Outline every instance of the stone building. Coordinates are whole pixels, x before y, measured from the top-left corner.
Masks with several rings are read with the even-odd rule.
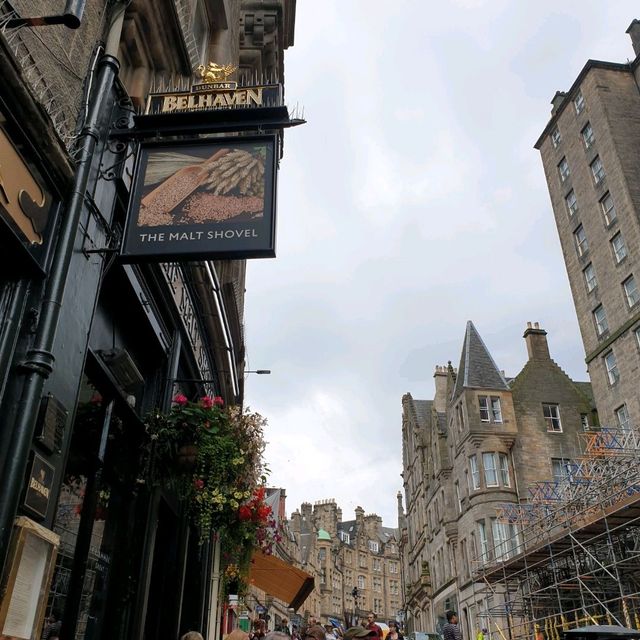
[[[257,3],[246,0],[85,0],[82,16],[47,19],[66,3],[37,0],[0,2],[0,302],[0,566],[9,566],[14,557],[11,541],[18,517],[40,535],[60,541],[48,597],[33,619],[39,621],[54,608],[63,612],[62,638],[175,638],[189,628],[217,633],[216,596],[211,589],[216,543],[209,539],[202,546],[176,493],[143,485],[139,446],[144,437],[144,415],[152,409],[165,410],[178,390],[193,398],[208,393],[222,396],[227,404],[243,403],[245,261],[239,260],[124,265],[117,258],[127,213],[138,142],[127,131],[150,90],[192,84],[198,64],[214,61],[238,67],[231,80],[263,79],[283,83],[284,51],[294,43],[295,0],[275,0]],[[26,499],[32,474],[42,478],[41,499],[35,507]],[[5,612],[9,596],[3,590],[0,607]]]
[[[540,151],[586,355],[586,360],[595,398],[603,425],[625,427],[638,424],[640,420],[640,239],[640,168],[637,161],[637,151],[640,146],[640,95],[638,91],[640,76],[640,21],[634,20],[628,29],[636,56],[632,62],[620,63],[588,60],[568,91],[556,93],[552,101],[552,116],[534,147]]]
[[[316,576],[316,589],[305,605],[306,613],[318,616],[324,625],[333,620],[347,626],[354,624],[372,610],[381,622],[396,620],[402,604],[402,590],[398,530],[383,526],[381,518],[375,514],[366,514],[360,506],[355,509],[355,519],[343,522],[341,509],[332,498],[312,503],[304,503],[291,516],[289,527],[299,544],[302,555],[302,568]]]
[[[459,368],[436,366],[434,400],[417,400],[407,393],[402,400],[403,475],[406,510],[402,519],[402,552],[407,628],[414,631],[432,631],[441,629],[447,609],[459,610],[465,637],[474,638],[479,628],[488,624],[487,610],[496,605],[501,593],[487,593],[472,580],[479,564],[511,557],[519,552],[517,527],[496,517],[503,505],[527,502],[529,484],[564,475],[570,462],[578,453],[578,434],[596,421],[589,385],[572,381],[550,357],[545,331],[529,323],[524,334],[528,355],[528,362],[515,378],[506,378],[496,364],[473,324],[469,322],[466,328]]]

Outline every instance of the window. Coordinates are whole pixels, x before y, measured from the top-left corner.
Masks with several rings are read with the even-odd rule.
[[[615,208],[611,194],[607,192],[600,201],[601,209],[607,226],[611,224],[616,220],[617,216]]]
[[[584,98],[582,92],[579,90],[576,96],[573,101],[574,106],[577,116],[584,110],[585,104]]]
[[[551,136],[551,141],[554,148],[558,147],[561,141],[561,135],[559,130],[557,126],[551,133],[550,138]]]
[[[480,416],[481,422],[487,422],[502,423],[502,418],[500,398],[496,396],[478,396]]]
[[[613,385],[617,383],[620,377],[614,352],[610,351],[604,356],[604,360],[607,373],[608,380],[611,385]]]
[[[365,577],[361,575],[359,575],[358,578],[358,589],[365,589]]]
[[[477,461],[477,457],[474,455],[469,458],[473,487],[474,491],[480,488],[480,476]]]
[[[500,477],[501,483],[506,487],[510,487],[510,479],[509,466],[508,455],[501,453],[498,454],[499,459],[499,463]]]
[[[341,541],[347,544],[350,544],[350,534],[347,532],[341,530],[341,531],[338,532],[339,538]]]
[[[455,489],[458,508],[458,513],[461,514],[463,510],[462,505],[462,501],[459,484],[457,480],[455,483]]]
[[[608,332],[608,324],[604,308],[601,304],[593,311],[593,315],[597,334],[601,336],[607,332]]]
[[[367,558],[364,554],[360,554],[359,557],[359,567],[363,568],[367,568],[368,564],[367,562]]]
[[[371,552],[378,553],[379,551],[379,543],[375,541],[370,540],[368,543],[368,547]]]
[[[562,432],[562,427],[560,417],[559,406],[556,404],[543,404],[543,412],[548,432]]]
[[[584,432],[585,431],[589,431],[590,429],[589,418],[588,414],[580,414],[581,425]]]
[[[637,344],[640,349],[640,327],[639,327],[634,330]]]
[[[374,577],[373,580],[373,590],[377,592],[381,592],[382,588],[382,583],[380,578],[378,577]]]
[[[372,561],[372,567],[373,571],[380,572],[381,570],[381,562],[379,558],[373,558]]]
[[[566,207],[570,216],[572,216],[577,212],[578,208],[577,199],[574,191],[572,188],[569,192],[565,198]]]
[[[602,182],[605,177],[605,174],[603,166],[599,156],[597,156],[590,165],[594,181],[596,185]]]
[[[616,262],[619,263],[626,257],[627,253],[626,246],[623,238],[620,232],[619,232],[612,238],[611,242]]]
[[[594,144],[595,140],[592,128],[590,124],[591,123],[587,123],[581,132],[582,138],[586,149],[588,149]]]
[[[391,562],[390,564],[389,562],[389,572],[392,574],[397,574],[398,572],[398,566],[395,562]]]
[[[583,271],[587,292],[591,292],[597,287],[597,282],[594,269],[592,264],[590,263]]]
[[[558,170],[561,182],[565,182],[569,178],[570,174],[569,166],[567,160],[563,157],[558,166]]]
[[[553,480],[556,482],[565,482],[569,480],[570,476],[570,466],[571,460],[563,458],[552,458],[551,461],[552,466]]]
[[[492,416],[493,422],[498,423],[502,423],[502,417],[500,399],[499,397],[491,397],[490,402],[491,400],[491,406]]]
[[[480,548],[481,558],[488,559],[488,542],[485,521],[478,521],[478,529],[480,544]]]
[[[630,427],[630,418],[626,404],[624,404],[615,410],[616,417],[619,427],[624,431],[628,431]]]
[[[483,460],[485,483],[486,487],[498,486],[498,481],[496,465],[496,453],[483,453]]]
[[[495,518],[491,519],[493,539],[495,550],[495,556],[496,560],[505,560],[519,551],[519,542],[517,529],[514,524],[500,522]]]
[[[627,301],[629,307],[633,307],[640,299],[640,295],[638,291],[634,276],[632,275],[623,282],[623,286]]]
[[[486,396],[478,396],[480,415],[480,420],[483,422],[489,422],[490,418],[489,417],[489,398]]]
[[[580,226],[574,231],[574,238],[578,255],[579,256],[583,256],[588,250],[588,244],[585,231],[582,225],[578,225]]]

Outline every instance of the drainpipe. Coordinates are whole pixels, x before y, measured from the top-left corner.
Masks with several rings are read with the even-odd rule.
[[[4,569],[14,521],[17,510],[44,385],[54,368],[53,347],[80,218],[94,163],[99,160],[95,155],[98,143],[105,133],[102,122],[111,106],[110,97],[119,69],[119,62],[116,55],[124,18],[125,4],[119,3],[114,9],[106,42],[106,47],[96,69],[96,85],[89,107],[85,123],[78,137],[79,158],[76,169],[72,193],[61,222],[51,269],[47,282],[34,342],[18,369],[24,376],[8,451],[10,452],[0,473],[0,574]]]

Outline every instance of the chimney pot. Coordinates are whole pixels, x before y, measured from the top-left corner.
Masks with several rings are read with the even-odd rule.
[[[527,322],[527,328],[532,328],[532,324],[531,322]]]
[[[534,328],[537,329],[539,329],[540,328],[539,323],[540,322],[535,322],[534,324]]]
[[[566,96],[566,92],[557,91],[553,98],[551,102],[552,106],[552,112],[551,110],[552,115],[555,115]]]

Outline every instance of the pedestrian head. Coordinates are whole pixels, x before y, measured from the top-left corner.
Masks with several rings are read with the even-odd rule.
[[[367,619],[368,623],[375,622],[376,618],[376,614],[372,612],[370,612],[367,617]]]
[[[225,640],[248,640],[249,634],[238,628],[236,628],[225,636]]]
[[[458,620],[456,611],[450,610],[446,612],[446,617],[447,621],[451,624],[457,624]]]
[[[195,631],[190,631],[186,633],[181,637],[181,640],[204,640],[203,637],[199,632]]]
[[[273,631],[266,634],[266,635],[263,640],[290,640],[290,638],[286,633],[279,631]]]
[[[325,640],[326,636],[325,629],[321,626],[316,624],[308,627],[305,632],[305,639],[312,640]]]

